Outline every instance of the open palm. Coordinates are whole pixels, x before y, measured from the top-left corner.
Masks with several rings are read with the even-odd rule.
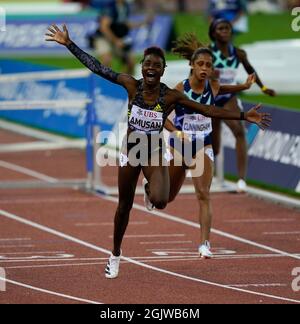
[[[271,114],[267,113],[261,113],[260,114],[259,109],[261,109],[261,105],[257,105],[246,113],[246,120],[252,123],[254,123],[258,125],[262,130],[264,130],[269,127],[272,121]]]
[[[71,41],[69,37],[69,34],[66,25],[63,25],[63,31],[60,30],[57,26],[58,25],[53,24],[48,28],[48,32],[44,35],[47,36],[46,41],[54,41],[62,45],[68,45]]]

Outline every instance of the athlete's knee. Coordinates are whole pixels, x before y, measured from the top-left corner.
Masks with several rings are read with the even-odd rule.
[[[210,200],[210,189],[208,188],[202,188],[196,192],[197,197],[198,201],[203,202],[209,202]]]
[[[152,204],[154,205],[156,209],[161,210],[165,209],[168,203],[168,199],[166,199],[158,197],[153,197],[151,200]]]
[[[120,202],[118,208],[118,214],[120,215],[124,215],[129,214],[132,209],[133,205],[133,202],[125,201],[124,202]]]

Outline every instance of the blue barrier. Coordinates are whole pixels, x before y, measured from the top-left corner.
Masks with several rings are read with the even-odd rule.
[[[122,112],[127,100],[127,92],[122,88],[95,75],[90,77],[36,81],[27,81],[8,83],[0,87],[0,100],[25,100],[29,101],[40,100],[83,100],[92,97],[95,110],[95,121],[103,131],[111,131]],[[18,111],[4,111],[0,112],[1,117],[35,127],[73,137],[85,138],[86,134],[85,126],[86,122],[86,112],[79,109],[59,109],[55,110],[25,111],[27,112]],[[18,70],[24,72],[41,70],[41,67],[28,63],[18,62]],[[0,69],[10,69],[15,73],[15,61],[11,61],[5,60],[4,62],[0,60]],[[42,67],[46,72],[54,69]]]
[[[6,55],[11,54],[19,56],[30,55],[68,55],[68,52],[61,46],[53,42],[45,42],[44,36],[50,24],[54,22],[59,26],[66,23],[69,29],[70,34],[74,42],[84,50],[88,50],[89,45],[88,36],[94,33],[98,27],[97,22],[98,13],[97,12],[87,15],[53,16],[32,17],[31,19],[25,17],[7,17],[6,33],[0,33],[0,55]],[[154,45],[161,47],[165,49],[168,43],[173,21],[172,17],[168,15],[157,15],[150,26],[146,27],[142,27],[132,30],[130,35],[133,41],[133,47],[136,52],[140,53],[147,47]],[[144,19],[144,16],[134,16],[130,19],[134,22]]]
[[[273,121],[271,127],[264,132],[259,130],[257,126],[253,125],[247,125],[248,132],[249,156],[249,167],[248,178],[261,183],[270,185],[296,192],[300,192],[300,112],[269,106],[264,106],[264,110],[272,114]],[[236,159],[235,149],[233,143],[225,143],[225,173],[237,176]],[[245,103],[245,106],[248,110],[253,104]]]

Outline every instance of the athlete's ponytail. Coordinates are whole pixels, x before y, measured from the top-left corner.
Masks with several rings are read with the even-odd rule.
[[[202,54],[209,54],[213,58],[213,54],[211,50],[206,45],[199,41],[195,33],[186,33],[186,34],[179,38],[173,43],[174,47],[172,48],[172,52],[186,59],[191,63],[192,63]]]

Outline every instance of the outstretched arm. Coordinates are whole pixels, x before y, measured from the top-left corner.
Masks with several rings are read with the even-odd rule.
[[[244,67],[247,73],[250,74],[256,73],[256,81],[257,85],[261,88],[262,92],[268,95],[273,97],[276,96],[276,92],[273,90],[266,87],[261,80],[258,75],[254,68],[251,64],[248,59],[247,53],[243,50],[242,49],[238,49],[238,53],[237,51],[240,60]]]
[[[94,73],[99,75],[109,81],[123,86],[126,88],[130,82],[128,81],[135,81],[131,76],[124,74],[120,74],[115,72],[111,69],[105,66],[95,58],[82,50],[70,39],[68,31],[66,25],[63,25],[63,32],[55,25],[53,25],[47,29],[50,31],[46,33],[47,38],[46,41],[54,41],[62,45],[66,46],[73,55],[82,63],[89,69]]]
[[[239,93],[238,92],[249,90],[251,87],[256,81],[256,74],[254,73],[250,75],[247,80],[244,84],[236,85],[220,85],[219,91],[218,94]]]
[[[219,119],[230,120],[245,120],[251,123],[257,124],[262,130],[270,126],[271,121],[272,121],[270,113],[260,113],[258,112],[262,105],[257,105],[247,112],[239,112],[217,108],[215,106],[199,104],[189,99],[183,94],[176,90],[172,90],[172,95],[176,96],[176,103],[186,107],[193,111],[208,117]]]

